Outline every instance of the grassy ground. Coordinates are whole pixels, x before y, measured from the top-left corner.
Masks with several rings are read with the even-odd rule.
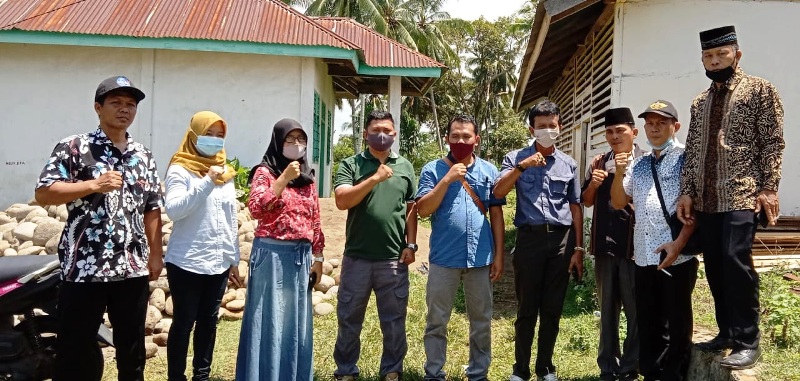
[[[589,290],[572,287],[569,292],[556,348],[554,363],[559,367],[559,376],[564,380],[584,381],[597,380],[596,351],[598,321],[587,307],[591,306],[592,301],[583,299]],[[490,380],[506,380],[513,364],[513,336],[514,306],[511,276],[508,272],[495,289],[495,313],[492,327],[493,341],[493,361],[490,371]],[[411,277],[411,289],[407,325],[409,349],[405,364],[405,380],[422,380],[423,373],[424,351],[422,340],[426,310],[424,302],[426,277],[415,273]],[[765,337],[760,380],[800,380],[800,371],[796,366],[800,361],[800,356],[795,349],[778,349],[769,338]],[[240,322],[220,322],[211,381],[233,381]],[[315,318],[314,325],[315,343],[315,379],[328,380],[335,367],[332,355],[337,328],[336,318],[335,314]],[[362,380],[377,381],[381,347],[381,336],[373,299],[370,303],[362,336],[362,350],[359,365],[362,370]],[[450,380],[461,380],[462,366],[468,362],[468,323],[463,312],[454,311],[449,329],[450,344],[446,369]],[[713,304],[705,281],[701,279],[695,291],[694,302],[696,324],[714,328]],[[166,358],[161,355],[147,361],[146,380],[164,380],[166,372]],[[108,362],[103,380],[114,380],[116,373],[113,362]]]

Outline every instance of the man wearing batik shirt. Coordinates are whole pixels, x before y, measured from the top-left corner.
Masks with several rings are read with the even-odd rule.
[[[144,380],[143,371],[145,363],[144,326],[149,292],[148,279],[157,280],[163,266],[161,240],[161,184],[151,152],[126,132],[134,120],[138,105],[145,95],[124,76],[115,76],[102,81],[96,90],[94,107],[99,119],[99,128],[91,133],[71,136],[58,143],[43,170],[36,188],[36,200],[43,205],[67,204],[69,214],[58,248],[63,280],[59,294],[58,311],[60,322],[56,344],[57,356],[54,380],[100,380],[103,372],[103,361],[96,340],[96,333],[106,309],[113,327],[119,380]]]
[[[751,368],[760,356],[758,277],[753,265],[752,248],[759,212],[763,213],[763,222],[774,226],[778,217],[778,187],[781,177],[782,154],[785,145],[783,137],[783,107],[776,88],[766,80],[745,74],[738,65],[742,56],[734,26],[728,26],[701,32],[702,60],[707,76],[713,81],[709,88],[695,98],[691,107],[691,118],[686,147],[686,162],[682,173],[681,196],[678,207],[678,217],[686,223],[698,222],[704,238],[703,247],[705,268],[714,301],[719,334],[712,340],[697,344],[701,350],[714,351],[732,348],[732,353],[720,361],[721,365],[735,369]]]

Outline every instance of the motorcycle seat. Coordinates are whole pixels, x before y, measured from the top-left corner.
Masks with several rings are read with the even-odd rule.
[[[57,255],[27,255],[23,256],[0,257],[0,283],[4,283],[8,281],[17,279],[45,267],[52,262],[59,260]]]

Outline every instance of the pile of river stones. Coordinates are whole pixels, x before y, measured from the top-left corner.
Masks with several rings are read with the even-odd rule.
[[[59,240],[67,218],[66,205],[41,207],[33,201],[27,204],[13,204],[0,214],[0,256],[41,255],[56,254]],[[246,287],[237,288],[230,283],[223,297],[219,315],[220,319],[236,321],[242,319],[246,296],[249,273],[249,262],[255,230],[258,222],[249,213],[244,204],[239,203],[238,227],[241,256],[239,266],[239,271]],[[158,280],[150,282],[150,294],[145,326],[147,358],[154,357],[158,352],[160,347],[166,347],[173,311],[169,285],[165,269]],[[323,261],[323,275],[312,294],[313,315],[328,315],[335,310],[330,302],[336,295],[338,291],[340,259],[334,258]],[[164,251],[171,235],[173,222],[162,212],[163,229],[162,227]],[[113,357],[113,349],[109,348],[103,351],[107,357]],[[107,317],[104,316],[106,325],[113,329]],[[22,320],[22,316],[17,316],[16,321]]]

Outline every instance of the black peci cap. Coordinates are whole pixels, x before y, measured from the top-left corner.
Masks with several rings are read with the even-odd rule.
[[[701,44],[701,49],[705,50],[728,45],[737,44],[738,42],[736,32],[734,26],[726,26],[704,31],[699,33]]]
[[[625,107],[619,108],[612,108],[605,111],[604,120],[604,126],[606,127],[620,124],[624,124],[635,125],[635,121],[633,117],[632,112],[629,108]]]

